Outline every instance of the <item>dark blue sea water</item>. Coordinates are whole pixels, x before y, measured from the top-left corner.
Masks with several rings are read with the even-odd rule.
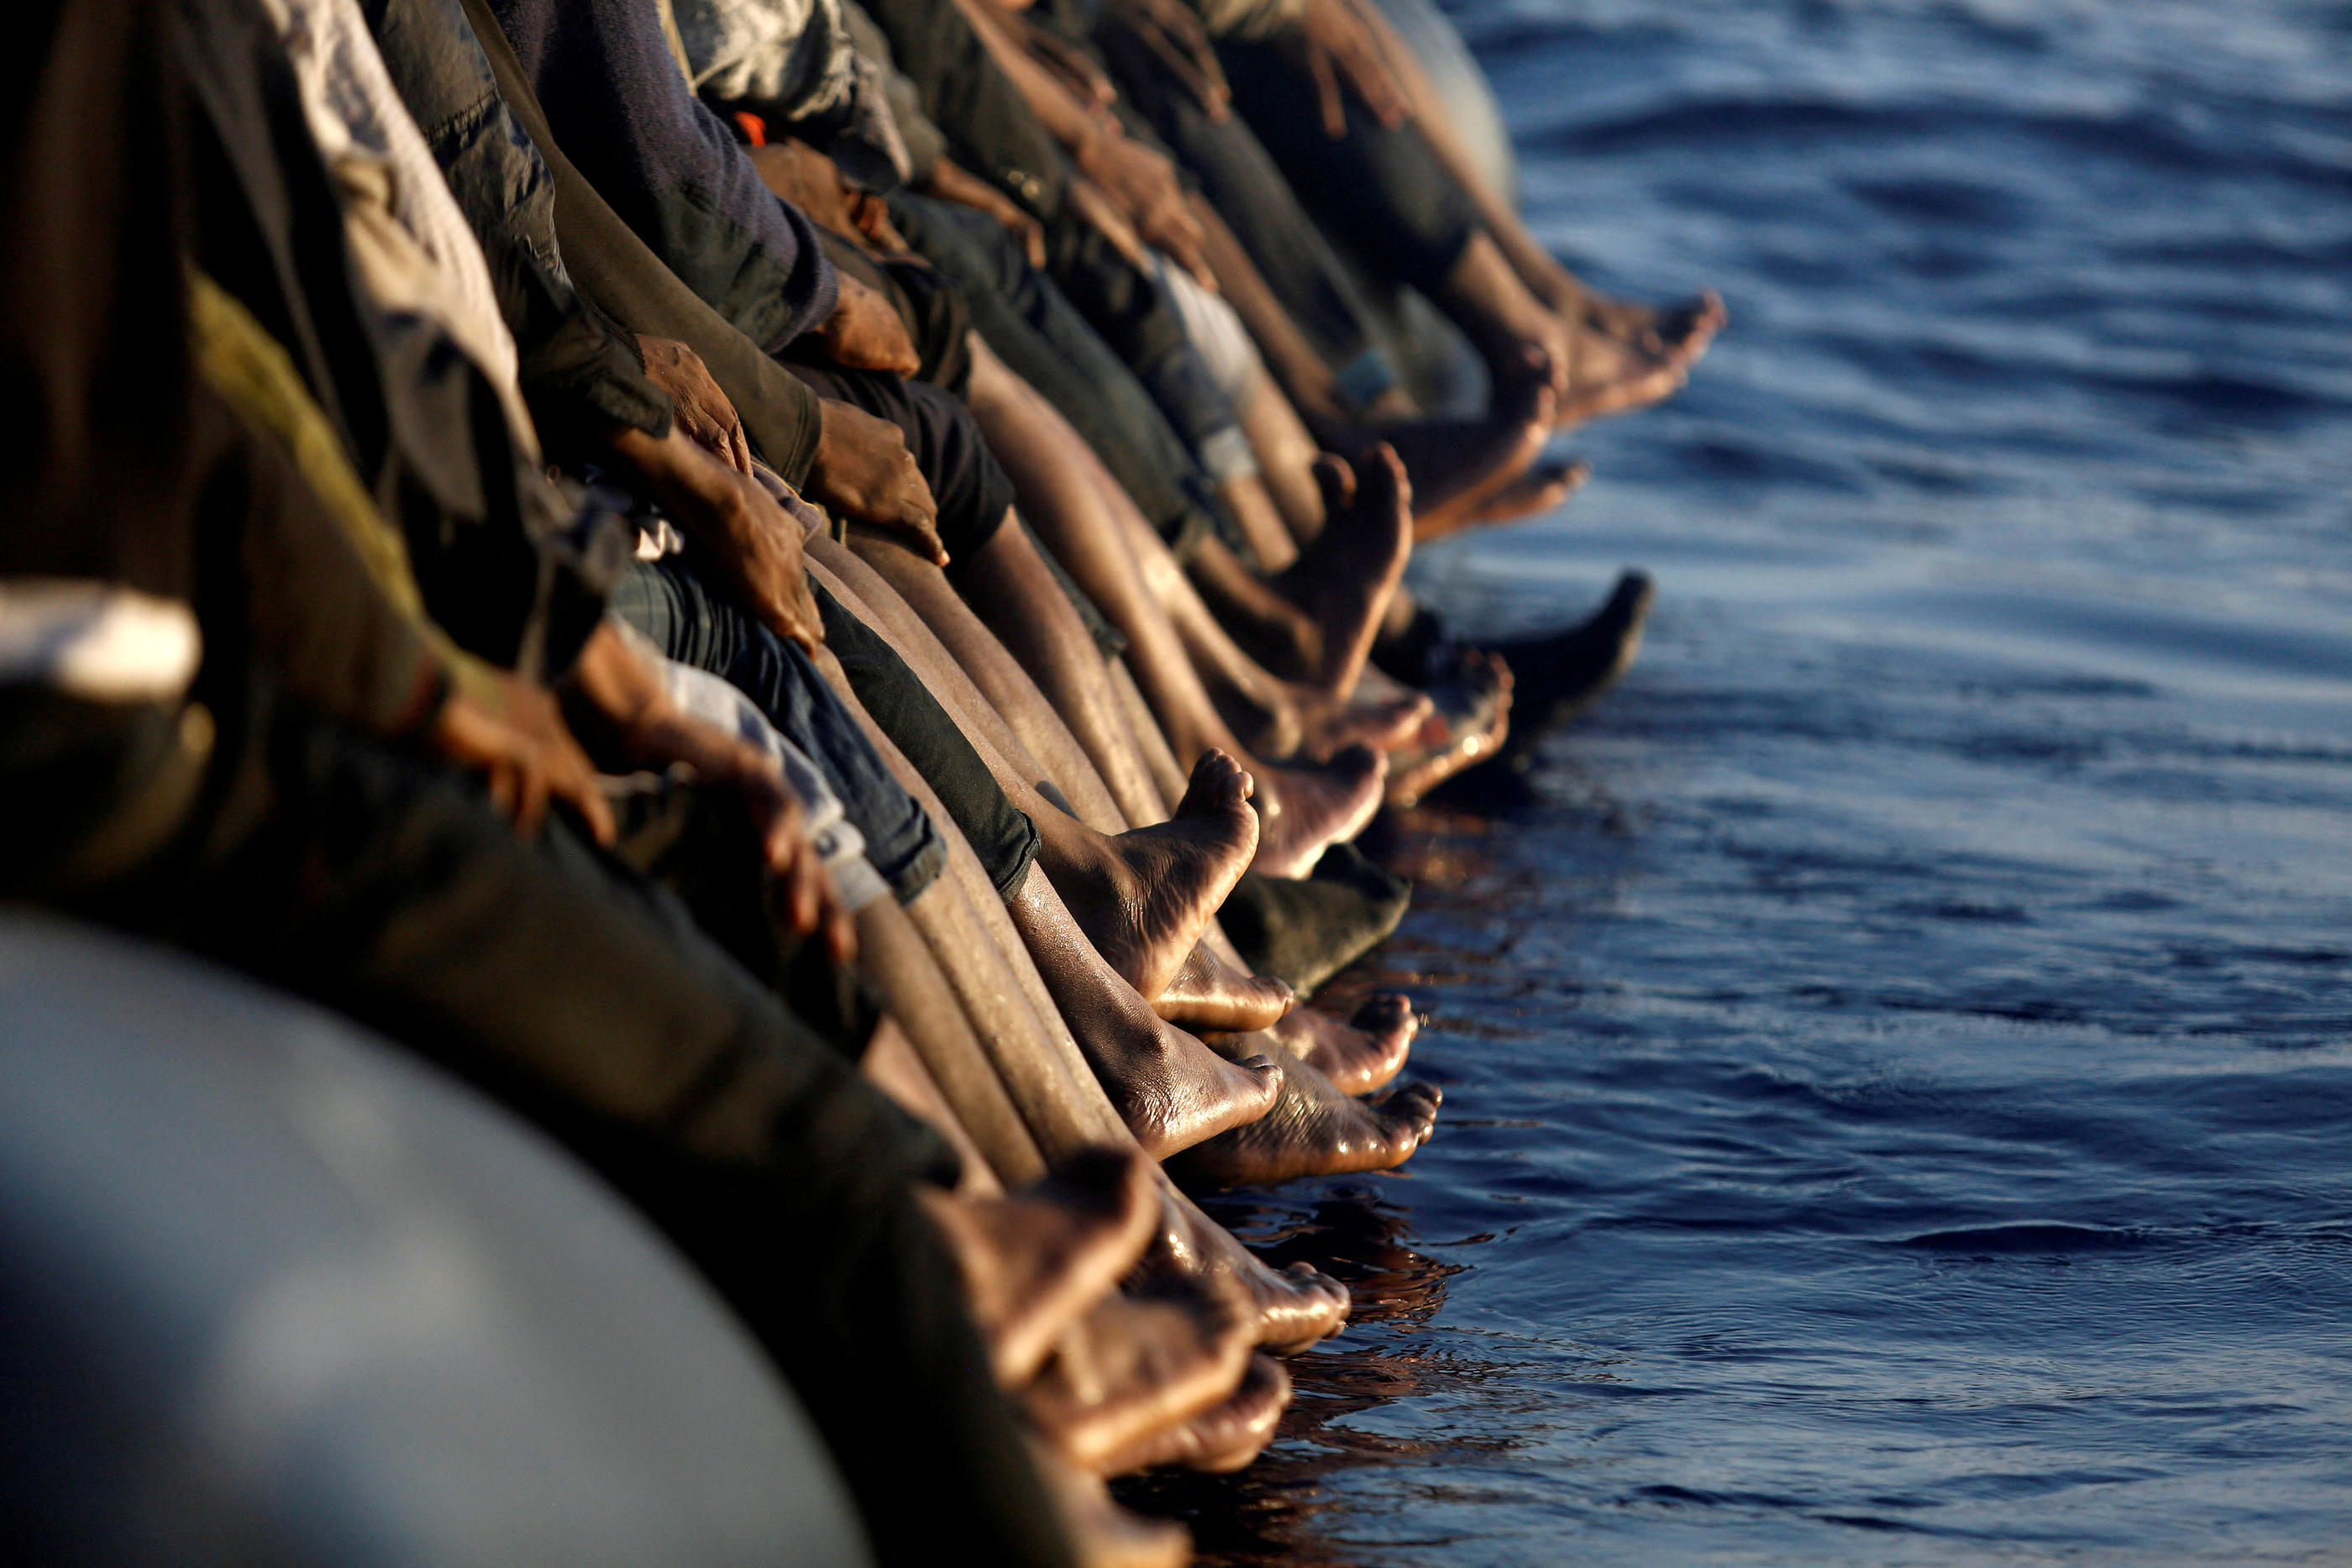
[[[2289,0],[1454,0],[1517,136],[1526,205],[1539,235],[1599,285],[1654,298],[1719,287],[1734,323],[1677,402],[1573,436],[1598,475],[1557,517],[1425,553],[1416,579],[1439,602],[1533,626],[1581,614],[1623,562],[1653,569],[1661,600],[1643,664],[1599,713],[1545,746],[1530,809],[1419,812],[1394,848],[1423,891],[1400,937],[1341,987],[1404,986],[1433,1017],[1413,1065],[1448,1094],[1438,1136],[1402,1173],[1239,1196],[1223,1210],[1256,1239],[1346,1274],[1360,1292],[1357,1326],[1295,1367],[1297,1408],[1269,1458],[1242,1479],[1168,1488],[1214,1559],[1371,1564],[2221,1563],[2352,1561],[2352,5]]]

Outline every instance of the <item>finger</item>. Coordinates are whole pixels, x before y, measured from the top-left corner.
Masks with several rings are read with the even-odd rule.
[[[728,434],[726,456],[730,465],[746,476],[751,476],[752,470],[752,461],[746,433],[739,418],[733,423]]]
[[[1020,227],[1024,250],[1033,267],[1043,269],[1046,262],[1045,237],[1042,226],[1034,223],[1026,223]]]
[[[518,786],[512,775],[513,765],[504,758],[490,763],[486,777],[487,787],[492,803],[500,815],[511,821],[514,817]]]
[[[1318,49],[1310,58],[1310,69],[1317,93],[1326,135],[1332,140],[1343,139],[1346,132],[1344,108],[1331,59],[1326,51]]]
[[[819,929],[824,904],[820,880],[824,874],[815,854],[803,842],[794,855],[786,873],[791,928],[798,935],[812,935]]]
[[[544,820],[548,793],[548,781],[543,770],[536,766],[526,765],[519,768],[517,775],[518,796],[514,821],[519,835],[527,839],[537,835]]]
[[[846,965],[854,961],[856,955],[857,944],[855,925],[848,912],[840,904],[837,894],[827,898],[824,917],[826,946],[835,965]]]
[[[617,825],[610,804],[591,779],[583,781],[583,787],[571,796],[572,801],[580,813],[594,841],[602,846],[610,847],[617,839]]]

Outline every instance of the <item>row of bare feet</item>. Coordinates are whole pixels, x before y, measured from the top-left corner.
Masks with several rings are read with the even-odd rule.
[[[1497,653],[1462,648],[1410,686],[1372,663],[1415,541],[1550,507],[1583,480],[1582,464],[1538,462],[1556,429],[1663,399],[1677,387],[1724,318],[1713,297],[1660,313],[1587,297],[1560,309],[1558,339],[1528,346],[1495,377],[1496,405],[1484,421],[1403,423],[1375,433],[1353,463],[1318,463],[1327,526],[1268,586],[1297,612],[1258,646],[1279,685],[1227,712],[1253,762],[1212,748],[1198,758],[1173,815],[1057,861],[1054,886],[1096,955],[1148,1011],[1074,1033],[1135,1145],[1081,1155],[1028,1191],[931,1195],[930,1209],[962,1270],[996,1377],[1027,1420],[1034,1462],[1087,1562],[1097,1564],[1181,1563],[1190,1547],[1182,1529],[1124,1512],[1104,1487],[1108,1478],[1168,1465],[1221,1473],[1248,1465],[1273,1437],[1291,1385],[1276,1354],[1302,1351],[1345,1325],[1346,1289],[1304,1263],[1276,1272],[1189,1201],[1182,1191],[1393,1168],[1431,1137],[1443,1096],[1433,1085],[1401,1078],[1421,1020],[1407,997],[1376,993],[1345,1018],[1301,1004],[1287,984],[1237,964],[1215,917],[1244,875],[1305,877],[1329,846],[1354,838],[1383,804],[1405,805],[1504,748],[1517,680]],[[1629,614],[1627,584],[1583,632],[1622,668],[1648,604],[1645,580]]]

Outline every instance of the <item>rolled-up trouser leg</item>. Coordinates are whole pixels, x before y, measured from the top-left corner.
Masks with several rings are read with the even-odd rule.
[[[750,697],[772,724],[816,764],[866,842],[866,857],[903,904],[925,890],[945,866],[947,850],[937,826],[892,776],[853,718],[803,653],[715,594],[688,569],[676,559],[634,564],[617,580],[610,601],[613,612],[648,638],[665,656],[721,676]]]

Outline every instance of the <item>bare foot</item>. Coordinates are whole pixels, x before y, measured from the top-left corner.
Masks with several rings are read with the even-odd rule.
[[[1288,983],[1276,977],[1253,975],[1237,971],[1205,946],[1196,946],[1171,981],[1151,1003],[1161,1019],[1191,1030],[1247,1032],[1269,1027],[1291,1010],[1297,998]]]
[[[1192,1557],[1190,1533],[1179,1523],[1147,1519],[1123,1509],[1113,1500],[1099,1477],[1073,1466],[1039,1437],[1027,1438],[1032,1463],[1073,1548],[1080,1568],[1183,1568]]]
[[[1301,738],[1295,754],[1309,760],[1324,760],[1352,746],[1360,745],[1387,753],[1410,744],[1434,709],[1425,694],[1409,690],[1393,695],[1375,696],[1362,695],[1338,700],[1312,688],[1299,688],[1298,713]]]
[[[1249,864],[1258,846],[1260,819],[1250,804],[1255,780],[1228,754],[1212,748],[1196,760],[1184,794],[1169,821],[1129,831],[1108,841],[1109,852],[1085,869],[1067,872],[1055,883],[1072,915],[1105,961],[1147,1001],[1159,1002],[1184,967],[1217,910]]]
[[[1098,1474],[1116,1473],[1110,1460],[1222,1404],[1234,1393],[1253,1354],[1254,1323],[1237,1285],[1213,1278],[1193,1282],[1182,1294],[1143,1300],[1115,1292],[1097,1302],[1062,1335],[1051,1358],[1017,1396],[1033,1421],[1070,1461]]]
[[[1653,354],[1633,347],[1613,335],[1572,322],[1569,323],[1570,386],[1556,406],[1556,426],[1562,429],[1604,416],[1657,403],[1679,390],[1687,379],[1688,366],[1662,353]]]
[[[1327,453],[1318,458],[1314,468],[1326,508],[1326,527],[1272,585],[1304,611],[1322,638],[1319,655],[1305,680],[1337,696],[1351,692],[1409,559],[1413,537],[1410,480],[1393,448],[1382,443],[1361,454],[1353,466]]]
[[[1509,664],[1497,653],[1463,648],[1454,675],[1432,686],[1438,711],[1423,730],[1416,747],[1392,755],[1385,798],[1389,805],[1402,809],[1413,805],[1432,789],[1470,767],[1499,755],[1508,735],[1515,697],[1515,677]]]
[[[1251,869],[1273,876],[1304,876],[1330,844],[1350,839],[1362,831],[1380,809],[1386,768],[1384,757],[1369,747],[1356,745],[1318,766],[1260,766],[1255,800],[1262,829]]]
[[[1403,1082],[1377,1105],[1349,1097],[1312,1067],[1300,1061],[1286,1069],[1284,1091],[1273,1110],[1255,1122],[1195,1145],[1168,1168],[1181,1180],[1217,1186],[1268,1185],[1308,1176],[1330,1176],[1391,1168],[1407,1160],[1431,1134],[1442,1095],[1435,1086],[1418,1082]]]
[[[1575,301],[1560,305],[1561,313],[1593,329],[1606,333],[1642,354],[1675,362],[1686,369],[1702,356],[1713,338],[1728,320],[1721,298],[1710,289],[1698,298],[1668,307],[1654,308],[1584,291]]]
[[[1423,477],[1425,472],[1442,464],[1461,433],[1419,428],[1391,432],[1388,437],[1412,476],[1415,539],[1422,542],[1461,528],[1488,501],[1511,485],[1536,461],[1559,422],[1564,394],[1556,388],[1555,360],[1538,348],[1524,349],[1513,373],[1497,372],[1485,441],[1486,460],[1475,473],[1465,470],[1458,483],[1444,486]]]
[[[1367,998],[1346,1021],[1316,1009],[1298,1008],[1266,1031],[1285,1051],[1321,1072],[1335,1088],[1349,1095],[1366,1094],[1392,1081],[1404,1065],[1421,1021],[1409,998],[1400,993],[1381,992]]]
[[[999,1385],[1010,1388],[1029,1381],[1070,1323],[1114,1288],[1148,1247],[1160,1214],[1148,1164],[1137,1152],[1105,1149],[1083,1153],[1034,1188],[1000,1197],[966,1199],[923,1187],[918,1191],[961,1267],[970,1307],[989,1349]]]
[[[1277,1354],[1303,1351],[1344,1327],[1351,1305],[1346,1287],[1302,1261],[1277,1272],[1171,1186],[1164,1186],[1161,1226],[1133,1279],[1145,1286],[1157,1280],[1188,1281],[1220,1276],[1238,1286],[1253,1317],[1258,1345]]]
[[[1579,458],[1539,463],[1483,502],[1463,519],[1463,527],[1493,526],[1515,521],[1555,508],[1584,484],[1591,475],[1591,465]]]
[[[1054,1004],[1108,1098],[1146,1153],[1155,1160],[1262,1115],[1278,1092],[1282,1069],[1269,1057],[1232,1062],[1160,1019],[1148,1002],[1105,962],[1043,877],[1030,877],[1007,904]]]
[[[1228,1399],[1188,1421],[1166,1427],[1108,1458],[1104,1473],[1117,1475],[1174,1464],[1214,1475],[1240,1470],[1255,1460],[1272,1439],[1290,1397],[1291,1379],[1280,1364],[1263,1354],[1253,1356],[1239,1388]]]
[[[1073,1025],[1073,1031],[1108,1097],[1146,1154],[1160,1161],[1205,1140],[1260,1119],[1278,1102],[1285,1069],[1265,1054],[1230,1062],[1194,1038],[1153,1018],[1154,1031],[1105,1043]]]

